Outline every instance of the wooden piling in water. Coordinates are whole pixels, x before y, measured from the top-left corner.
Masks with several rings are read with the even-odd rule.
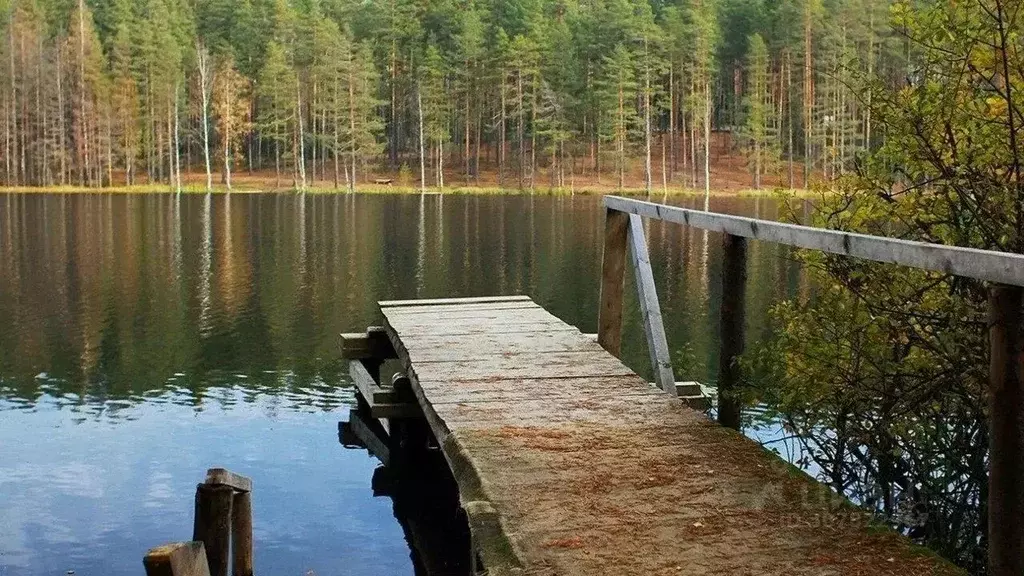
[[[190,542],[181,542],[164,545],[149,550],[143,560],[144,565],[147,576],[210,576],[207,558],[203,543],[195,540]]]
[[[741,425],[741,401],[736,395],[741,376],[737,360],[744,350],[745,328],[745,298],[747,251],[745,238],[726,233],[723,238],[724,264],[722,279],[721,324],[721,342],[718,377],[718,422],[724,426],[739,430]]]
[[[253,576],[253,544],[252,521],[251,492],[239,492],[234,494],[232,505],[232,557],[232,576]]]
[[[1024,343],[1021,331],[1024,287],[995,284],[989,290],[990,387],[989,394],[990,441],[988,508],[988,573],[992,576],[1024,575],[1024,388],[1022,347]]]
[[[211,576],[228,576],[228,569],[230,555],[232,504],[235,489],[224,485],[203,484],[197,484],[193,540],[204,542]]]
[[[232,574],[236,576],[252,576],[254,569],[251,494],[252,482],[249,478],[221,468],[212,468],[207,470],[205,481],[197,485],[194,507],[193,542],[174,543],[151,549],[144,559],[148,576],[228,576],[228,562],[232,559]],[[194,566],[198,563],[202,565],[201,571]]]

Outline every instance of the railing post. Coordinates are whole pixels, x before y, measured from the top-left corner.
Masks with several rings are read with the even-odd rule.
[[[722,278],[721,326],[720,337],[721,342],[718,377],[718,422],[724,426],[739,430],[741,425],[741,402],[736,396],[736,389],[740,379],[740,372],[737,360],[744,350],[745,326],[745,300],[747,251],[745,238],[725,233],[723,240],[724,260]]]
[[[634,214],[629,214],[628,238],[631,258],[635,274],[639,304],[642,313],[645,335],[654,374],[655,382],[660,388],[674,396],[677,395],[673,370],[653,275],[642,217]]]
[[[988,573],[992,576],[1024,575],[1024,387],[1021,325],[1024,291],[1021,287],[997,284],[990,287],[989,294],[990,354],[989,393],[990,437],[988,511]]]
[[[621,349],[621,339],[624,281],[627,243],[628,214],[607,208],[606,212],[599,313],[598,324],[598,343],[611,354],[619,357]]]

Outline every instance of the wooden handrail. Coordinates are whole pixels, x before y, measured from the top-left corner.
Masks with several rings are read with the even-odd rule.
[[[689,209],[607,195],[604,199],[605,207],[611,210],[751,239],[865,259],[879,262],[896,264],[981,280],[1024,287],[1024,255],[875,236]]]
[[[597,340],[612,354],[619,355],[621,345],[622,299],[627,236],[640,243],[643,227],[631,221],[645,217],[723,233],[724,270],[722,283],[720,364],[718,374],[719,396],[718,423],[738,430],[741,425],[740,406],[732,394],[739,378],[736,361],[743,351],[744,300],[746,277],[746,239],[751,239],[874,261],[905,266],[989,282],[989,480],[988,500],[989,572],[995,576],[1019,574],[1021,562],[1020,543],[1024,541],[1024,342],[1021,335],[1024,303],[1024,255],[882,237],[688,209],[613,196],[605,196],[606,222]],[[661,311],[649,309],[657,304],[649,259],[633,257],[638,289],[654,371],[657,375],[663,362],[655,351],[665,349],[663,329],[660,338],[646,320],[653,315],[661,327]]]

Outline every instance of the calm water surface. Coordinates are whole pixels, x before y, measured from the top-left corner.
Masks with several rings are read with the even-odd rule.
[[[147,547],[190,538],[193,489],[207,467],[223,466],[253,477],[257,569],[269,575],[414,574],[414,563],[390,498],[374,497],[370,483],[377,461],[338,445],[337,424],[355,403],[344,366],[338,358],[338,333],[361,330],[377,321],[376,300],[525,293],[584,332],[595,332],[604,208],[597,197],[461,196],[317,196],[229,195],[0,195],[0,574],[137,575]],[[716,235],[653,222],[649,229],[651,257],[679,378],[712,381],[717,360],[717,306],[720,299],[721,239]],[[765,338],[767,309],[781,298],[805,290],[798,267],[772,246],[751,243],[748,297],[748,339]],[[629,286],[623,355],[630,367],[650,376],[639,315]],[[718,198],[711,209],[774,219],[778,207],[764,199]]]

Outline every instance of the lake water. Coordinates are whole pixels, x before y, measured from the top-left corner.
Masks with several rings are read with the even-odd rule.
[[[150,546],[191,538],[193,492],[207,467],[223,466],[253,478],[257,571],[277,575],[407,575],[417,571],[391,498],[375,496],[370,484],[378,464],[363,451],[345,450],[338,442],[337,426],[355,403],[345,364],[338,359],[338,333],[362,330],[378,321],[376,300],[526,293],[557,316],[587,332],[595,332],[604,213],[598,197],[331,195],[0,195],[0,576],[63,574],[117,576],[142,573],[141,558]],[[717,307],[720,300],[721,237],[657,221],[648,227],[652,262],[678,378],[712,381],[717,363]],[[797,265],[775,247],[754,242],[749,246],[748,340],[767,336],[767,309],[779,299],[806,289]],[[623,359],[649,378],[650,368],[631,281],[627,291]],[[712,210],[775,219],[779,208],[766,198],[714,198]],[[699,200],[677,199],[671,202],[696,206]]]

